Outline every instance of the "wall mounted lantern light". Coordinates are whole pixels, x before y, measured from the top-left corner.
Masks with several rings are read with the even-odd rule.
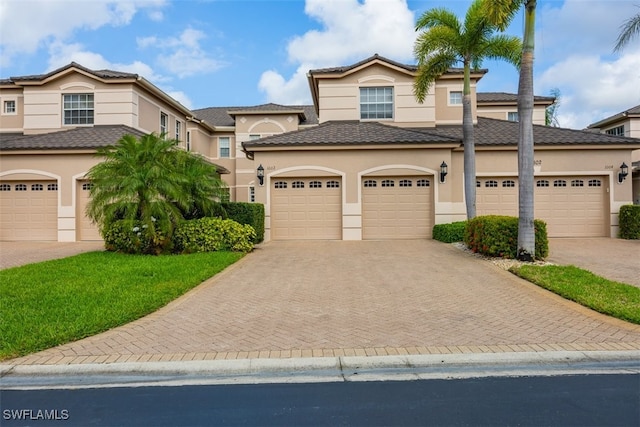
[[[259,185],[262,186],[264,183],[264,167],[260,164],[257,169],[257,177],[259,181]]]
[[[622,183],[626,178],[628,174],[628,166],[623,162],[621,166],[620,167],[620,171],[618,175],[618,179],[619,183]]]
[[[448,165],[443,161],[440,166],[440,182],[443,183],[445,182],[445,178],[448,173]]]

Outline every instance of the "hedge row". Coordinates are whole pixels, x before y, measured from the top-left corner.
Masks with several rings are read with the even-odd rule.
[[[640,239],[640,205],[625,205],[620,207],[619,218],[619,237],[625,239]]]
[[[156,232],[156,238],[152,237],[151,233],[147,233],[145,227],[134,222],[122,220],[113,223],[104,231],[105,246],[107,250],[135,254],[187,253],[230,250],[228,251],[247,252],[252,250],[256,235],[254,229],[249,225],[240,224],[234,220],[207,217],[179,222],[169,237]]]
[[[257,203],[235,202],[226,202],[221,204],[227,218],[242,224],[250,225],[255,231],[256,237],[255,235],[254,243],[261,243],[264,239],[264,230],[265,216],[264,205]]]
[[[464,235],[466,227],[467,221],[461,221],[445,224],[438,224],[433,227],[432,235],[433,239],[446,243],[460,242],[464,241]]]
[[[467,222],[464,241],[467,246],[474,252],[494,257],[513,258],[517,258],[518,230],[518,218],[506,216],[489,215],[477,217]],[[535,236],[535,259],[543,259],[548,256],[549,250],[546,226],[546,222],[539,220],[534,220]]]

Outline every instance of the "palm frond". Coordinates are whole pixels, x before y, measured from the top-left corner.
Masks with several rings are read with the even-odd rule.
[[[621,27],[621,32],[617,39],[616,44],[614,48],[614,52],[619,52],[632,40],[636,37],[640,35],[640,13],[626,20]]]

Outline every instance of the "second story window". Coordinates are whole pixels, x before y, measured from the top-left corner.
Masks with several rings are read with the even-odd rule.
[[[16,101],[14,100],[5,100],[3,104],[3,113],[6,114],[16,114]]]
[[[507,115],[507,120],[509,121],[518,122],[518,112],[508,112]]]
[[[625,134],[624,124],[607,130],[604,132],[607,134],[617,136],[624,136]]]
[[[168,132],[168,115],[164,113],[160,113],[160,134],[166,137]]]
[[[186,136],[186,146],[185,144],[186,151],[191,151],[191,132],[189,131],[187,131]]]
[[[366,88],[360,88],[360,113],[361,119],[392,119],[394,107],[393,102],[393,87],[368,87]]]
[[[94,94],[65,94],[63,97],[63,121],[64,125],[85,125],[94,123]]]
[[[453,91],[449,92],[449,104],[452,105],[462,105],[463,97],[463,95],[461,91]]]
[[[181,140],[181,130],[182,124],[180,121],[176,120],[175,129],[175,139],[177,140]]]
[[[229,158],[230,156],[230,137],[219,137],[219,157],[222,158]]]

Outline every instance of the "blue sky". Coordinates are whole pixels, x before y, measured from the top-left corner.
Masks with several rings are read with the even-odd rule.
[[[190,108],[255,105],[267,102],[294,104],[311,102],[305,74],[309,69],[350,64],[377,53],[400,62],[413,63],[414,24],[419,15],[430,8],[446,7],[463,18],[470,0],[125,0],[1,0],[0,5],[0,78],[44,73],[74,61],[94,70],[106,68],[138,73]],[[547,96],[554,87],[561,91],[559,120],[562,127],[582,128],[592,122],[640,104],[640,39],[636,39],[620,54],[613,54],[612,49],[623,21],[640,11],[637,0],[538,0],[535,78],[535,92]],[[517,91],[517,72],[507,64],[485,62],[489,72],[480,82],[478,91]],[[521,36],[523,19],[520,15],[506,32]]]

